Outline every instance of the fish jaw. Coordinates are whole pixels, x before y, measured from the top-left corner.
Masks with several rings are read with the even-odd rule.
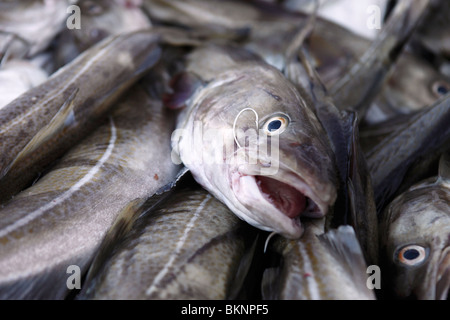
[[[325,197],[329,199],[324,200],[316,194],[310,186],[301,178],[296,174],[280,168],[275,175],[259,175],[251,174],[251,170],[242,167],[230,171],[230,186],[237,200],[247,209],[246,212],[250,212],[250,216],[245,216],[245,212],[235,213],[245,220],[252,220],[251,224],[261,229],[278,233],[287,238],[294,239],[301,237],[303,233],[303,228],[300,219],[301,217],[320,218],[327,214],[330,202],[334,201],[334,197]]]

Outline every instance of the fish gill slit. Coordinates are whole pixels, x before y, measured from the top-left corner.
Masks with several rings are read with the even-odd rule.
[[[114,123],[112,117],[110,117],[111,135],[108,146],[101,158],[98,161],[94,167],[90,169],[88,173],[70,188],[65,192],[52,201],[48,203],[40,208],[30,213],[24,217],[14,222],[13,224],[2,230],[0,230],[0,238],[5,236],[35,219],[47,211],[50,210],[68,199],[76,192],[93,178],[104,164],[108,160],[111,155],[116,143],[117,135],[117,130]]]
[[[163,279],[172,267],[172,266],[186,241],[189,234],[200,214],[204,208],[206,204],[212,197],[209,193],[205,198],[200,204],[191,218],[185,228],[182,236],[177,243],[174,251],[170,257],[168,261],[154,279],[152,283],[145,292],[148,297],[150,295],[157,290],[158,286]]]
[[[74,82],[77,79],[96,62],[98,61],[100,56],[104,54],[108,46],[106,46],[100,50],[97,54],[95,54],[93,58],[75,74],[67,84],[60,90],[59,90],[42,102],[43,105],[47,105],[49,101],[50,101],[60,94],[62,92],[66,91]],[[1,134],[9,130],[13,126],[21,122],[25,118],[39,110],[39,108],[29,108],[26,112],[14,119],[8,123],[0,130],[0,134]],[[55,111],[58,112],[59,110]]]

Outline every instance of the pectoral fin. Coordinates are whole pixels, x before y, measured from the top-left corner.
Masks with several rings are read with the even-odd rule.
[[[31,156],[37,150],[43,146],[52,137],[63,129],[72,125],[76,121],[74,111],[74,100],[79,90],[77,87],[72,93],[64,103],[60,109],[46,126],[43,127],[28,143],[19,153],[16,157],[6,168],[2,175],[4,176],[13,168],[24,159]]]
[[[360,245],[356,237],[354,230],[351,226],[345,225],[346,226],[341,226],[337,229],[333,229],[323,234],[318,236],[320,240],[324,245],[342,264],[349,272],[352,275],[353,283],[360,288],[361,292],[367,292],[368,297],[374,298],[373,292],[368,289],[366,285],[367,275],[366,271],[367,267]]]

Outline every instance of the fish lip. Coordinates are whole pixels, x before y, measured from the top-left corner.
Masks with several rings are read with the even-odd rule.
[[[320,198],[308,184],[299,175],[294,172],[280,168],[276,174],[270,175],[255,174],[254,170],[245,166],[240,166],[230,171],[230,182],[237,199],[247,208],[245,201],[241,201],[242,197],[240,185],[240,178],[247,177],[254,180],[250,185],[257,190],[266,204],[266,210],[255,213],[261,214],[265,217],[256,217],[257,222],[252,224],[263,230],[269,231],[273,231],[280,234],[289,239],[298,239],[303,233],[303,227],[300,220],[301,217],[320,218],[326,215],[328,211],[328,203]],[[257,176],[266,177],[278,181],[291,187],[303,195],[307,200],[306,206],[303,211],[291,218],[281,211],[263,195],[261,190],[258,186],[257,181]],[[246,184],[249,188],[248,180]],[[255,211],[253,208],[249,211]]]

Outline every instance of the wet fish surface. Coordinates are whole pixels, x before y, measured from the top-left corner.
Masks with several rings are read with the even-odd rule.
[[[201,187],[194,187],[180,189],[158,201],[150,210],[139,216],[122,239],[115,238],[116,243],[103,261],[94,261],[93,265],[101,264],[93,275],[89,274],[83,291],[77,298],[84,299],[227,299],[237,291],[242,277],[247,274],[238,275],[241,262],[246,254],[252,254],[252,245],[256,238],[257,231],[238,218],[222,203]],[[100,252],[101,256],[104,257],[106,253]],[[137,213],[127,213],[132,216]],[[118,226],[118,231],[124,228]]]
[[[443,154],[440,160],[438,176],[427,179],[410,187],[407,191],[395,198],[386,208],[381,219],[380,230],[383,234],[380,245],[383,253],[384,268],[386,276],[385,285],[390,288],[389,293],[392,297],[404,299],[409,298],[424,300],[447,300],[450,284],[450,162],[450,154]]]
[[[274,231],[291,238],[298,238],[302,232],[300,216],[323,217],[332,206],[336,197],[336,176],[332,150],[321,125],[309,106],[296,89],[277,69],[269,65],[254,54],[242,48],[217,45],[208,45],[194,50],[187,58],[185,73],[177,78],[173,86],[176,90],[165,100],[168,106],[182,108],[177,120],[177,129],[172,141],[174,152],[202,186],[227,205],[234,213],[252,225],[267,231]],[[249,136],[253,133],[252,142],[246,142],[245,131]],[[268,149],[268,139],[274,145]],[[199,135],[199,126],[203,133],[210,135]]]
[[[0,110],[0,201],[5,201],[32,181],[40,171],[63,154],[72,145],[91,130],[105,114],[114,101],[159,59],[160,51],[157,42],[158,36],[148,30],[108,38],[83,54],[70,64],[62,68],[40,85],[29,90]]]
[[[263,278],[262,290],[264,299],[303,300],[375,300],[375,293],[366,286],[367,275],[366,271],[367,267],[357,239],[351,226],[342,226],[337,229],[332,229],[324,234],[322,226],[317,226],[312,223],[305,226],[305,234],[298,240],[288,240],[280,237],[274,240],[271,250],[277,253],[282,261],[279,266],[271,267],[265,270]]]
[[[20,193],[5,205],[0,211],[0,298],[5,299],[63,299],[68,293],[66,269],[72,265],[78,266],[83,274],[87,269],[89,264],[108,229],[119,213],[121,208],[136,198],[149,196],[162,186],[173,180],[178,170],[176,165],[170,160],[170,136],[175,124],[173,115],[162,106],[161,102],[148,95],[145,89],[136,85],[120,101],[106,123],[71,150],[44,176],[34,185]]]

